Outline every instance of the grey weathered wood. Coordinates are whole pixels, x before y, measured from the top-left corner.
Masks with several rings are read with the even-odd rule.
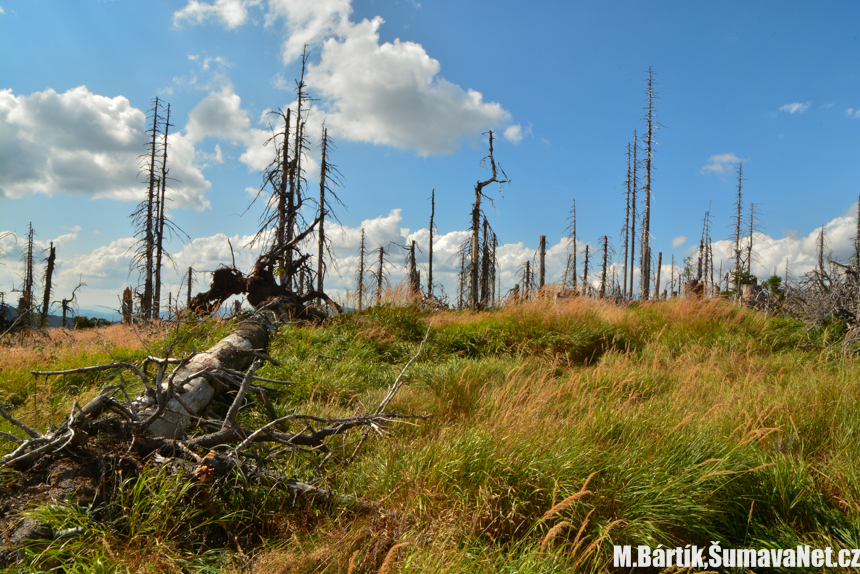
[[[265,349],[268,339],[266,326],[256,323],[242,323],[236,330],[209,349],[195,355],[161,383],[161,391],[166,395],[168,388],[168,380],[172,380],[175,395],[168,401],[159,417],[146,429],[151,436],[174,439],[181,437],[184,429],[192,424],[206,409],[219,392],[221,386],[217,381],[217,374],[227,375],[227,370],[244,370],[252,363],[254,356],[251,351]],[[142,421],[158,412],[159,407],[153,393],[143,393],[131,402]]]

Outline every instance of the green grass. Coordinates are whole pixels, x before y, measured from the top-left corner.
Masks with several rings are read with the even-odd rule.
[[[240,571],[238,551],[227,529],[242,535],[257,572],[346,572],[352,560],[354,573],[380,571],[390,549],[400,542],[385,566],[389,572],[611,572],[612,544],[682,546],[719,540],[724,548],[777,548],[808,544],[814,547],[860,548],[860,368],[835,353],[799,347],[824,337],[791,320],[768,317],[718,301],[674,301],[625,309],[585,299],[559,303],[533,302],[480,314],[448,312],[429,314],[405,307],[382,306],[331,320],[325,327],[284,326],[272,338],[269,351],[282,365],[265,365],[258,374],[294,382],[273,395],[276,410],[340,417],[374,409],[430,328],[423,351],[404,376],[407,383],[388,410],[432,415],[424,422],[392,425],[393,436],[381,440],[373,435],[351,466],[329,465],[322,477],[301,456],[281,462],[284,471],[378,504],[379,512],[362,512],[343,507],[294,507],[284,488],[240,480],[203,497],[204,485],[153,472],[126,484],[112,508],[59,507],[49,519],[63,524],[88,519],[88,531],[102,533],[34,549],[30,563],[35,572],[76,553],[90,553],[118,570],[147,571],[140,556],[178,571]],[[204,348],[231,327],[223,325],[215,335],[202,328],[181,333],[176,349]],[[347,459],[352,447],[348,436],[334,450]],[[263,420],[256,405],[242,412],[246,420]],[[162,540],[155,550],[143,540]]]

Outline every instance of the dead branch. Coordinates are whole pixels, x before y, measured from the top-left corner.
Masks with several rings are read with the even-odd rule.
[[[0,469],[13,468],[27,475],[33,484],[48,481],[52,467],[73,460],[97,460],[101,468],[131,459],[134,472],[140,472],[146,463],[167,465],[172,470],[205,482],[234,472],[284,486],[292,497],[367,508],[367,504],[282,474],[268,466],[283,454],[309,457],[309,472],[317,473],[332,457],[345,465],[354,458],[342,462],[333,454],[346,445],[338,438],[361,426],[365,429],[358,448],[372,431],[386,437],[390,425],[428,416],[384,412],[402,386],[404,374],[424,349],[430,327],[412,359],[407,363],[374,413],[346,418],[332,418],[296,413],[278,416],[264,393],[268,388],[257,385],[256,381],[285,385],[292,383],[255,375],[264,361],[277,362],[266,354],[270,325],[262,312],[236,327],[235,331],[209,349],[181,359],[149,357],[143,361],[159,365],[153,379],[135,364],[119,362],[63,371],[33,371],[34,375],[53,376],[94,373],[114,369],[126,369],[135,372],[146,387],[136,398],[130,398],[123,384],[108,385],[82,408],[76,401],[67,417],[58,425],[41,434],[0,407],[0,415],[21,431],[24,437],[4,432],[0,436],[14,444],[11,452],[0,458]],[[248,397],[248,393],[256,393],[272,420],[259,428],[248,427],[239,414]],[[232,388],[238,388],[224,417],[214,417],[210,408],[212,401]],[[117,484],[98,488],[106,496],[117,489]],[[12,535],[26,537],[19,520]],[[120,480],[121,475],[109,472],[103,480]],[[104,449],[106,445],[123,454],[119,458]],[[14,553],[0,556],[0,564],[14,558]],[[0,493],[0,500],[11,494]]]

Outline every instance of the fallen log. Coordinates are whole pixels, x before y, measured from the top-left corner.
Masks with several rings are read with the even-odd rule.
[[[181,360],[171,373],[166,372],[176,359],[150,357],[145,360],[159,365],[155,380],[150,380],[145,368],[122,362],[65,371],[32,371],[37,377],[127,368],[143,381],[145,389],[132,400],[122,384],[108,386],[82,408],[76,403],[67,419],[43,434],[21,422],[0,406],[0,414],[18,428],[22,437],[3,432],[2,437],[14,443],[13,451],[0,458],[0,469],[11,468],[17,477],[14,488],[0,489],[0,530],[7,542],[7,548],[0,547],[0,568],[21,559],[23,547],[35,539],[54,539],[60,534],[47,532],[40,523],[24,520],[21,512],[36,502],[69,498],[83,504],[111,506],[113,497],[126,479],[138,476],[147,465],[167,465],[171,472],[182,473],[187,479],[203,483],[235,475],[262,481],[285,488],[294,504],[298,498],[359,508],[365,506],[360,500],[343,496],[315,484],[324,465],[330,460],[349,465],[372,429],[383,437],[390,423],[427,416],[383,412],[401,385],[402,372],[375,413],[337,419],[301,414],[274,416],[270,409],[271,422],[256,429],[244,427],[237,418],[248,392],[259,392],[267,409],[271,408],[256,381],[291,384],[254,375],[262,360],[273,360],[265,354],[270,326],[265,317],[267,310],[238,325],[235,331],[208,349]],[[283,455],[306,457],[310,484],[280,473],[274,463]],[[338,459],[344,444],[335,449],[331,441],[357,427],[367,429],[349,460]],[[212,418],[210,403],[231,386],[238,389],[224,418]],[[209,429],[191,434],[191,426]]]
[[[267,347],[268,335],[266,325],[248,322],[240,324],[237,329],[208,350],[194,355],[182,364],[165,380],[153,390],[148,389],[130,403],[144,425],[152,419],[145,429],[151,436],[175,439],[183,435],[186,428],[203,415],[212,401],[224,387],[223,381],[233,376],[229,371],[243,371],[249,367],[256,356],[255,352],[262,352]],[[164,364],[158,368],[163,374]]]

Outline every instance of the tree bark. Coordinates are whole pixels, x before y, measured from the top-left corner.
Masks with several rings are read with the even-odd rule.
[[[226,374],[224,370],[242,371],[249,367],[255,357],[250,351],[266,349],[268,341],[268,334],[265,326],[257,323],[242,323],[236,330],[209,349],[195,355],[186,363],[177,368],[161,385],[161,394],[165,396],[173,395],[164,406],[161,413],[147,429],[150,435],[161,438],[176,439],[183,435],[185,429],[204,413],[211,402],[219,393],[222,386],[218,379],[219,372]],[[146,420],[161,409],[155,393],[146,391],[132,402],[141,420]],[[173,393],[168,392],[168,385],[173,387]]]
[[[429,231],[429,255],[428,278],[428,283],[427,287],[428,297],[433,297],[433,235],[435,211],[435,187],[431,192],[431,211]],[[860,229],[860,223],[858,223],[858,229]]]
[[[40,327],[44,329],[47,327],[47,319],[50,306],[50,299],[52,287],[52,278],[56,256],[56,252],[52,241],[49,250],[49,256],[47,260],[47,264],[45,284],[43,303],[42,311],[40,321]]]
[[[539,272],[538,291],[542,294],[545,284],[545,266],[546,244],[546,235],[540,235],[539,246]]]

